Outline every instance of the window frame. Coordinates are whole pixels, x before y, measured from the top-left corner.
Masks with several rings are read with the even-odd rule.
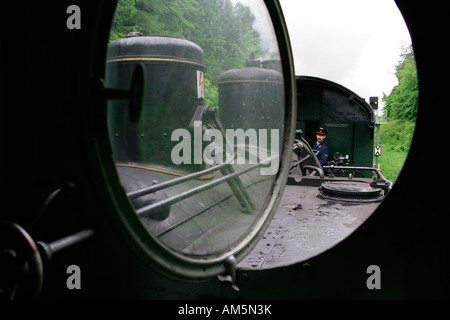
[[[278,0],[264,0],[273,24],[278,44],[283,73],[285,101],[285,120],[283,128],[283,142],[280,148],[280,165],[270,194],[270,198],[267,205],[242,238],[239,244],[228,250],[219,254],[199,258],[186,256],[169,248],[149,232],[140,221],[125,192],[120,183],[113,159],[111,146],[109,141],[106,114],[108,88],[104,87],[106,52],[109,36],[110,26],[115,13],[116,1],[102,1],[98,7],[96,23],[91,41],[91,54],[89,64],[91,79],[90,91],[91,105],[86,108],[87,124],[84,134],[90,172],[93,179],[95,190],[99,190],[97,196],[102,205],[105,214],[127,246],[142,259],[144,263],[167,277],[185,281],[200,281],[224,274],[231,274],[235,271],[236,263],[242,260],[253,248],[259,241],[275,213],[282,195],[287,179],[289,168],[296,123],[296,84],[292,53],[287,29]]]

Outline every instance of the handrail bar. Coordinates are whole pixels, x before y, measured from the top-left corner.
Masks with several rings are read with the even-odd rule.
[[[225,167],[229,163],[224,163],[198,172],[197,172],[163,182],[152,185],[139,190],[128,192],[127,196],[131,199],[137,198],[151,193],[160,190],[179,184],[183,182],[188,181],[207,174],[220,170]]]
[[[197,194],[203,191],[228,181],[229,180],[260,167],[265,164],[270,159],[278,156],[279,155],[266,159],[252,166],[247,168],[230,174],[218,179],[199,186],[176,195],[165,199],[158,202],[143,207],[136,210],[137,216],[142,216],[148,214],[153,210],[166,205],[170,205],[183,200],[189,197]]]
[[[340,170],[364,170],[375,171],[377,174],[380,180],[381,180],[388,183],[388,190],[390,191],[392,188],[393,183],[385,178],[381,172],[381,170],[377,168],[371,167],[366,167],[348,166],[323,166],[324,169],[328,169],[335,170],[333,169]]]

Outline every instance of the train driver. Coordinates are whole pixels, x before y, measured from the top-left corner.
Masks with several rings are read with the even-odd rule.
[[[317,140],[313,147],[313,151],[314,153],[317,157],[322,166],[324,166],[327,162],[329,150],[328,146],[326,145],[324,141],[326,137],[327,133],[327,132],[326,128],[322,127],[317,127],[316,130],[316,138]]]

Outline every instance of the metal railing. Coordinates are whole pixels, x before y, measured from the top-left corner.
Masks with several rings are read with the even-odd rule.
[[[262,161],[261,161],[256,164],[242,170],[234,172],[234,171],[229,163],[222,164],[191,174],[145,188],[140,190],[127,193],[129,197],[133,198],[141,196],[179,184],[196,178],[203,175],[219,170],[221,170],[224,176],[215,180],[206,183],[181,193],[152,204],[143,207],[136,210],[137,216],[144,216],[150,214],[155,210],[164,206],[176,203],[223,183],[228,182],[233,192],[240,202],[244,211],[256,210],[256,206],[252,202],[241,182],[237,180],[238,177],[253,170],[261,167],[274,158],[279,157],[277,155]]]

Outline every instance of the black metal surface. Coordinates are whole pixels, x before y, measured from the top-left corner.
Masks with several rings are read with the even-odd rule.
[[[381,190],[382,189],[370,187],[370,184],[356,181],[346,182],[340,182],[342,181],[337,182],[329,181],[331,182],[326,182],[322,184],[321,190],[325,193],[354,196],[376,196],[380,194]]]
[[[280,106],[284,105],[283,82],[282,74],[274,70],[251,67],[246,68],[230,70],[221,75],[219,81],[219,116],[224,128],[228,129],[241,128],[245,130],[250,129],[278,129],[282,132],[280,125],[284,116],[284,111]]]
[[[144,91],[144,104],[137,124],[135,120],[137,111],[128,113],[128,100],[111,100],[108,105],[108,117],[109,131],[116,161],[123,162],[131,161],[136,162],[151,163],[174,167],[171,157],[171,151],[178,141],[171,141],[171,133],[177,129],[188,128],[189,123],[198,105],[203,104],[204,98],[198,96],[197,79],[197,71],[205,72],[206,68],[204,64],[203,50],[196,44],[187,40],[171,37],[144,35],[137,33],[115,41],[108,45],[106,76],[106,84],[107,88],[127,89],[130,87],[135,68],[142,68],[144,72],[144,81],[147,85]],[[176,169],[191,171],[197,171],[204,166],[192,164],[179,164]]]
[[[190,41],[174,37],[158,35],[147,35],[140,33],[131,33],[125,37],[113,42],[109,46],[107,57],[107,61],[111,61],[118,60],[127,61],[139,59],[143,61],[160,61],[158,60],[150,60],[158,58],[164,60],[183,63],[182,60],[204,68],[204,53],[200,46]]]
[[[239,269],[243,271],[254,270],[273,269],[301,263],[327,250],[336,245],[357,229],[372,213],[378,206],[380,202],[366,203],[355,203],[331,201],[317,197],[318,190],[317,186],[305,185],[287,185],[276,213],[269,227],[258,244],[246,258],[238,264]]]
[[[322,199],[327,200],[343,203],[365,203],[380,202],[385,198],[381,193],[382,189],[372,187],[370,181],[328,181],[323,183],[319,188],[320,193],[317,196]]]

